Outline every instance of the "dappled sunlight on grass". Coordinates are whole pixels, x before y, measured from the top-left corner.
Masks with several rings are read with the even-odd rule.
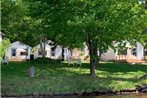
[[[30,62],[14,63],[9,62],[11,63],[7,65],[2,65],[2,94],[10,95],[12,94],[16,95],[31,94],[47,94],[78,93],[86,92],[99,91],[115,91],[127,89],[134,89],[137,85],[145,83],[147,83],[147,80],[143,79],[138,79],[147,73],[147,66],[145,65],[131,65],[127,64],[109,63],[102,63],[98,66],[97,67],[95,71],[96,75],[96,77],[92,78],[89,76],[89,71],[90,71],[88,63],[83,63],[81,67],[77,66],[69,66],[65,63],[49,64],[38,64]],[[28,70],[30,66],[34,66],[36,71],[35,77],[32,78],[28,76]]]

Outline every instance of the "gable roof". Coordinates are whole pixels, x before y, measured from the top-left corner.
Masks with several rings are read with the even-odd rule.
[[[16,48],[23,49],[32,48],[30,46],[23,43],[19,41],[18,41],[11,43],[11,46],[10,44],[11,48]]]

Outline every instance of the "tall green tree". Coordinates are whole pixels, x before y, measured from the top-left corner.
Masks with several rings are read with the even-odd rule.
[[[56,43],[63,45],[65,47],[73,48],[82,46],[85,41],[90,51],[90,76],[94,77],[95,75],[94,69],[99,63],[100,56],[103,52],[107,51],[108,47],[111,47],[115,49],[115,47],[113,44],[118,42],[120,43],[126,40],[132,42],[138,41],[143,42],[146,37],[142,31],[146,27],[145,22],[147,18],[147,13],[144,7],[135,0],[57,0],[26,0],[25,3],[28,6],[24,6],[23,3],[19,2],[18,6],[23,5],[18,9],[15,8],[19,15],[18,20],[20,19],[20,25],[16,18],[13,23],[8,21],[8,29],[12,32],[14,28],[15,33],[17,31],[21,31],[15,35],[21,40],[29,44],[33,44],[42,40],[41,42],[45,42],[45,39],[50,39]],[[11,14],[8,13],[4,16],[1,17],[9,17],[13,19]],[[5,26],[1,28],[7,28],[7,24]],[[21,26],[23,28],[18,30]],[[7,12],[6,10],[1,12]],[[14,3],[10,0],[12,4]],[[17,4],[15,2],[15,7]],[[4,24],[4,19],[2,21]],[[12,29],[11,27],[10,23],[12,25]],[[17,27],[15,24],[16,21]],[[8,18],[5,20],[6,22]],[[26,40],[29,39],[29,41]]]
[[[100,57],[103,52],[107,51],[108,47],[116,48],[113,44],[115,41],[115,43],[119,42],[120,43],[124,41],[125,40],[132,42],[138,41],[143,42],[143,40],[147,38],[146,37],[142,32],[143,30],[146,26],[144,21],[146,21],[147,17],[146,13],[147,13],[143,6],[136,1],[138,0],[57,0],[59,1],[53,0],[32,0],[31,2],[30,0],[31,6],[30,5],[31,16],[37,20],[41,20],[41,24],[40,28],[48,37],[49,38],[65,46],[72,47],[77,47],[82,46],[82,45],[85,41],[90,51],[90,76],[94,77],[95,75],[94,68],[95,70],[96,65],[98,65]]]
[[[72,0],[72,4],[73,3],[75,8],[78,8],[73,12],[77,13],[73,18],[73,19],[68,21],[68,24],[75,27],[80,28],[75,32],[79,32],[80,37],[76,36],[86,42],[88,47],[90,51],[90,75],[93,77],[95,74],[94,70],[96,65],[98,65],[99,60],[102,53],[104,52],[110,47],[114,48],[113,43],[120,42],[120,43],[124,41],[124,40],[133,41],[141,41],[146,38],[145,37],[142,32],[145,27],[144,21],[146,21],[147,17],[144,7],[143,9],[141,4],[140,6],[136,0],[92,0],[94,1],[88,0]],[[96,52],[99,51],[98,53]]]
[[[23,0],[1,0],[1,30],[5,35],[4,37],[7,38],[9,38],[11,42],[17,41],[21,41],[31,46],[33,46],[37,44],[38,38],[36,36],[34,28],[36,26],[37,22],[32,19],[29,15],[29,11],[27,2]]]

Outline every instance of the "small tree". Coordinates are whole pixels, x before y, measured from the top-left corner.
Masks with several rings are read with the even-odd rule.
[[[6,38],[5,37],[2,41],[1,43],[0,41],[0,57],[3,57],[5,54],[6,49],[8,48],[10,44],[10,40]]]
[[[62,45],[70,48],[83,46],[83,44],[85,41],[90,51],[90,76],[93,77],[95,76],[94,68],[99,64],[100,57],[103,52],[107,51],[108,47],[115,48],[113,45],[114,42],[120,42],[120,43],[124,40],[126,40],[130,42],[138,41],[143,42],[146,37],[142,32],[145,27],[146,27],[145,22],[147,18],[147,13],[143,6],[136,1],[138,0],[57,0],[31,0],[33,1],[28,1],[27,5],[28,3],[29,14],[26,16],[30,18],[32,24],[30,29],[31,33],[26,32],[26,36],[25,38],[31,35],[32,35],[34,39],[32,40],[38,40],[38,35],[40,38],[40,34],[44,34],[46,35],[46,39],[50,39]],[[31,41],[28,43],[32,43]],[[36,42],[38,41],[33,41]]]

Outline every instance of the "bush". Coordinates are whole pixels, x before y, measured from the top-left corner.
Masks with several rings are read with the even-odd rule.
[[[10,40],[6,38],[4,38],[0,44],[0,50],[1,54],[0,52],[0,57],[3,57],[5,54],[5,50],[9,47],[10,43]]]

